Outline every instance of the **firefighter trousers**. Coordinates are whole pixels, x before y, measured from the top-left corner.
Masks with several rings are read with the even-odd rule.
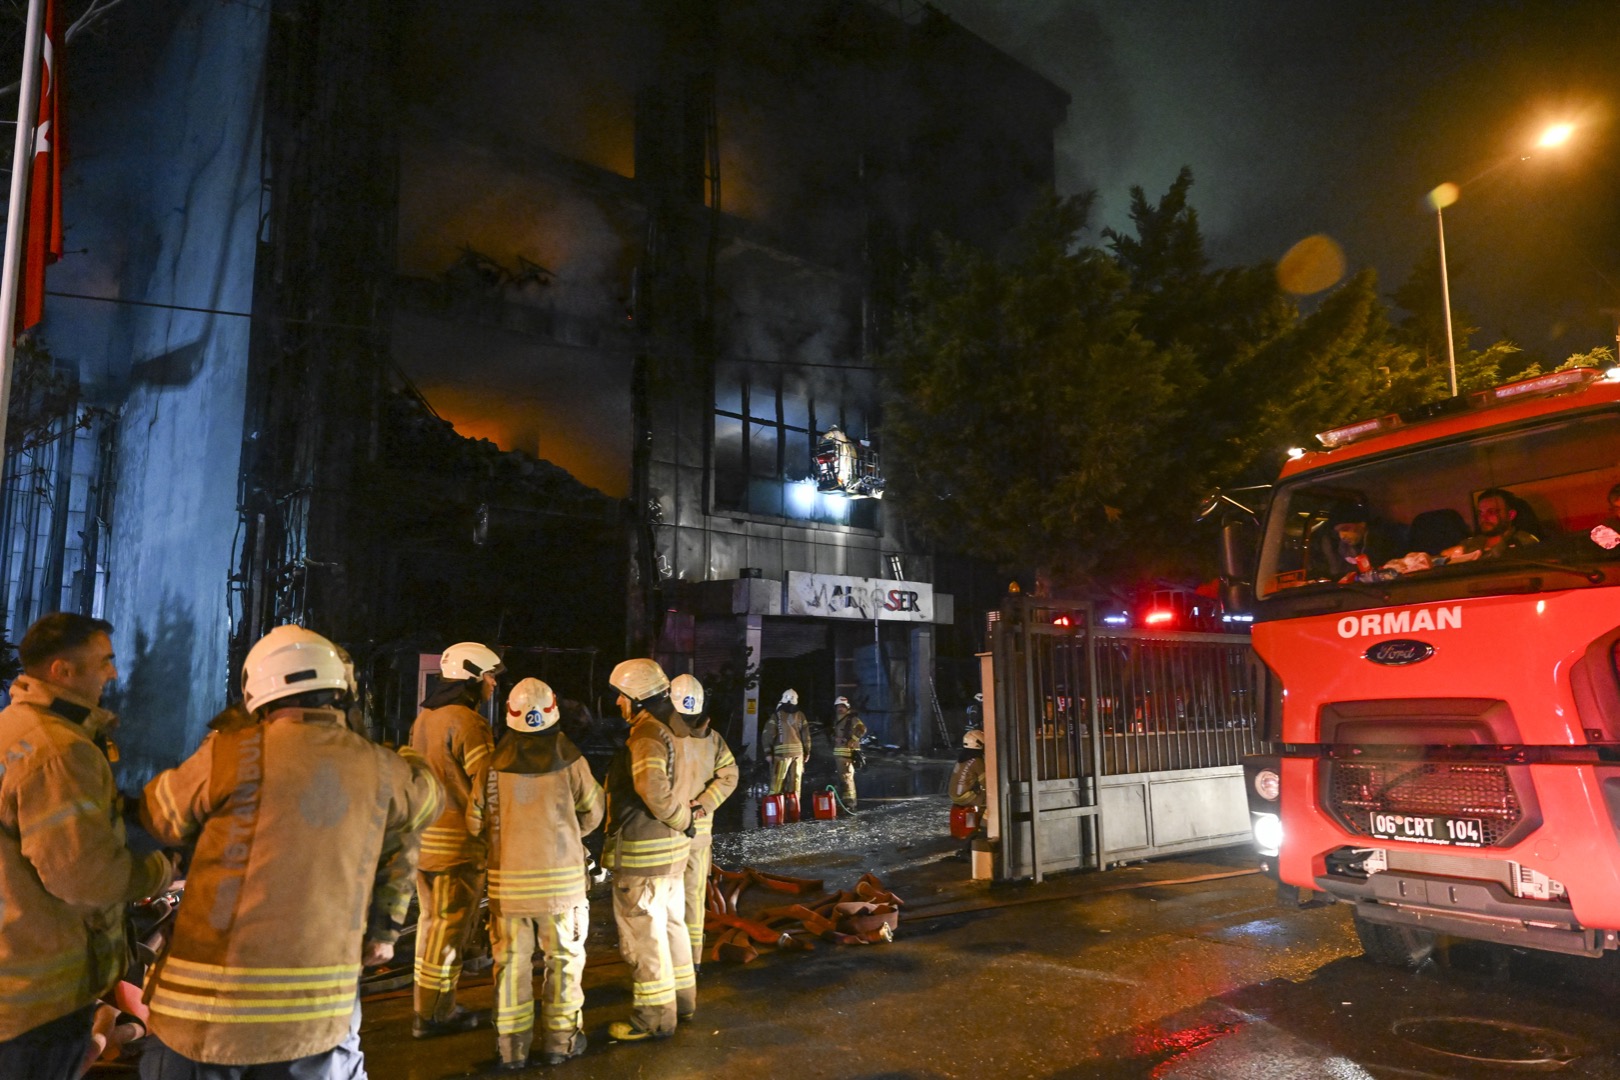
[[[853,760],[849,757],[837,756],[836,761],[838,773],[838,785],[839,793],[846,807],[853,810],[857,805],[856,772]]]
[[[583,976],[589,920],[589,904],[582,902],[566,911],[552,914],[503,916],[491,913],[490,927],[496,990],[495,1024],[502,1061],[521,1061],[529,1056],[535,1027],[535,1005],[533,959],[537,949],[543,954],[544,968],[539,1014],[542,1053],[572,1054],[582,1038]]]
[[[217,1065],[193,1061],[166,1046],[155,1035],[146,1038],[139,1062],[140,1080],[368,1080],[359,1035],[361,1009],[357,1002],[348,1033],[338,1045],[327,1051],[287,1061],[250,1065]]]
[[[696,1011],[696,984],[690,943],[684,918],[685,904],[682,876],[658,877],[615,877],[613,889],[613,903],[621,954],[631,968],[633,999],[630,1021],[637,1029],[668,1034],[676,1029],[678,1016],[691,1016]]]
[[[771,794],[782,794],[791,791],[795,799],[799,798],[805,758],[801,755],[787,754],[778,751],[775,756],[775,769]]]
[[[81,1075],[81,1067],[90,1048],[96,1003],[92,1002],[66,1015],[51,1020],[0,1044],[0,1080],[74,1080]]]
[[[468,945],[476,928],[484,884],[484,871],[481,866],[471,865],[440,871],[417,871],[417,892],[420,909],[415,952],[415,1013],[426,1020],[443,1021],[451,1017],[455,1009],[455,993]]]
[[[712,836],[701,832],[691,843],[684,873],[684,903],[685,921],[694,965],[701,964],[704,941],[707,889],[712,859]]]

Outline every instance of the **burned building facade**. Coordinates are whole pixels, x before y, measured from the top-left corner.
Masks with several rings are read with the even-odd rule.
[[[882,405],[874,362],[908,266],[940,232],[996,246],[1052,180],[1052,134],[1068,103],[1060,91],[929,7],[850,0],[601,0],[595,3],[277,0],[261,8],[194,0],[180,12],[133,9],[125,16],[144,53],[87,63],[68,246],[88,249],[53,271],[44,342],[99,414],[59,441],[74,519],[31,524],[33,537],[80,536],[50,579],[64,600],[23,598],[15,554],[7,592],[12,621],[67,602],[114,619],[127,668],[122,705],[149,732],[135,758],[158,766],[193,745],[224,696],[231,663],[269,625],[301,621],[347,644],[368,676],[384,730],[409,724],[423,656],[461,637],[489,640],[578,700],[595,700],[605,663],[640,650],[707,679],[733,742],[752,750],[761,717],[791,684],[816,716],[848,694],[883,741],[920,749],[932,742],[935,636],[961,619],[945,569],[875,497]],[[860,491],[815,463],[832,428],[869,473]],[[9,550],[18,553],[24,512],[8,505]]]

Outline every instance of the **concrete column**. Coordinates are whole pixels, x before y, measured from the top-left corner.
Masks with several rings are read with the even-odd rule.
[[[755,761],[759,760],[760,709],[758,675],[762,651],[763,615],[746,615],[739,620],[743,633],[746,652],[746,673],[742,718],[742,731],[743,745],[738,756],[745,756]]]
[[[927,752],[934,744],[934,687],[933,683],[934,653],[933,630],[932,625],[914,625],[910,630],[909,653],[909,680],[912,689],[911,698],[912,703],[908,718],[908,749],[917,753]]]

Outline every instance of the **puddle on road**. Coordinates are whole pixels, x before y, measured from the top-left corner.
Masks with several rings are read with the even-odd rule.
[[[1581,1041],[1557,1031],[1502,1021],[1463,1017],[1426,1017],[1398,1021],[1390,1028],[1396,1035],[1418,1046],[1436,1053],[1486,1064],[1549,1071],[1563,1068],[1588,1051]]]

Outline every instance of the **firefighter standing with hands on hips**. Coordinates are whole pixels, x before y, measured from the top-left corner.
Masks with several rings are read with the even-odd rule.
[[[705,693],[700,681],[688,673],[676,676],[671,685],[671,697],[675,709],[692,729],[691,739],[697,746],[695,775],[702,783],[702,789],[690,802],[695,821],[695,829],[684,870],[685,919],[696,973],[701,967],[706,911],[706,893],[711,864],[714,813],[737,788],[739,771],[732,753],[705,713]]]
[[[487,842],[491,933],[496,991],[495,1029],[502,1070],[527,1068],[535,1027],[533,957],[537,947],[544,956],[545,970],[540,1008],[542,1062],[556,1066],[584,1052],[587,1042],[581,1023],[586,940],[589,929],[585,837],[603,822],[605,801],[583,755],[558,726],[559,708],[551,687],[536,678],[525,678],[511,690],[504,713],[507,728],[470,800],[466,829]]]
[[[856,757],[862,740],[868,731],[862,719],[852,710],[848,697],[840,696],[834,699],[835,721],[833,733],[833,750],[838,770],[839,792],[847,810],[854,811],[857,805],[856,772]]]
[[[245,1077],[344,1080],[366,1076],[358,1039],[360,969],[389,961],[406,914],[420,831],[440,811],[442,792],[427,765],[407,749],[395,754],[348,729],[344,710],[354,693],[350,673],[329,640],[298,626],[274,628],[250,650],[242,670],[246,717],[211,732],[190,759],[154,778],[143,791],[142,820],[153,835],[167,845],[196,844],[171,943],[149,983],[151,1036],[139,1062],[142,1080],[238,1080]]]
[[[470,796],[494,748],[490,727],[476,710],[493,695],[503,663],[486,645],[467,641],[450,646],[441,657],[441,686],[423,702],[424,709],[412,727],[409,746],[429,764],[446,792],[442,815],[424,832],[417,890],[420,911],[415,966],[413,1037],[428,1038],[480,1027],[485,1015],[456,1007],[455,996],[464,957],[476,926],[484,884],[485,844],[466,830],[466,812]]]
[[[613,872],[613,906],[622,954],[632,970],[633,1005],[629,1020],[611,1023],[609,1037],[629,1043],[673,1035],[679,1019],[690,1018],[696,1011],[695,970],[685,918],[683,881],[691,840],[697,830],[692,803],[703,789],[700,742],[671,702],[669,679],[652,659],[632,659],[617,665],[609,676],[621,713],[631,725],[627,742],[610,765],[607,785],[608,821],[602,864]]]
[[[33,623],[17,648],[25,672],[11,684],[9,705],[0,714],[0,1079],[9,1080],[69,1080],[80,1075],[91,1046],[96,998],[114,985],[128,962],[122,905],[167,889],[173,869],[161,852],[137,856],[128,850],[111,768],[97,740],[115,718],[99,706],[105,684],[117,676],[108,622],[73,613],[54,613]]]
[[[798,709],[798,696],[796,690],[788,689],[784,693],[775,713],[767,723],[762,744],[767,747],[775,766],[771,794],[784,794],[790,790],[795,800],[799,798],[805,763],[811,751],[811,738],[809,722],[804,713]]]

